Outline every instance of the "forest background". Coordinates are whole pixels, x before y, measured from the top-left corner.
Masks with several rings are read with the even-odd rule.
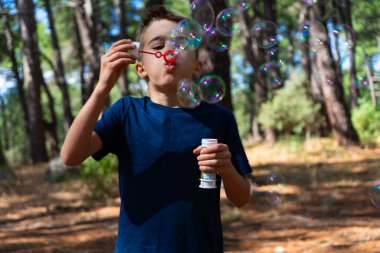
[[[266,180],[264,175],[277,171],[276,180],[292,182],[287,173],[280,168],[263,165],[278,162],[283,150],[290,151],[297,149],[296,154],[291,155],[291,162],[305,163],[311,153],[305,153],[306,148],[314,145],[322,147],[325,157],[340,153],[353,157],[357,154],[377,149],[380,144],[380,108],[379,101],[380,63],[380,1],[320,0],[316,1],[300,0],[258,0],[254,1],[232,0],[196,0],[200,4],[210,4],[217,20],[218,13],[230,7],[234,15],[232,20],[233,36],[218,35],[217,40],[204,39],[200,51],[200,59],[203,64],[202,75],[213,74],[220,76],[226,84],[226,94],[220,104],[233,110],[238,122],[240,133],[249,154],[254,154],[253,163],[255,170],[252,181],[259,185]],[[169,9],[191,18],[190,0],[149,0],[145,1],[129,0],[0,0],[0,180],[6,180],[17,174],[17,168],[28,165],[53,168],[68,128],[76,115],[93,90],[99,74],[100,58],[114,42],[122,38],[135,39],[135,33],[142,14],[148,5],[163,4]],[[98,164],[89,158],[74,177],[87,183],[93,198],[103,198],[114,192],[115,173],[117,165],[115,157],[109,156]],[[139,79],[133,68],[128,68],[122,75],[109,97],[108,106],[124,95],[139,97],[147,95],[146,83]],[[380,176],[372,160],[365,167],[370,178],[357,178],[366,188]],[[368,199],[368,190],[365,199],[380,208],[380,186]],[[309,159],[305,166],[315,179],[316,173]],[[215,50],[215,45],[227,45],[228,51]],[[260,160],[259,156],[265,157],[267,152],[272,155],[271,160]],[[264,145],[270,149],[261,150]],[[344,173],[353,172],[347,168]]]

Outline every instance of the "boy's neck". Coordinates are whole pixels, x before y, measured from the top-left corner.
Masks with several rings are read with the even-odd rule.
[[[151,101],[157,104],[163,105],[165,106],[174,108],[179,107],[179,103],[176,94],[171,94],[159,93],[153,92],[155,93],[151,93],[150,96]]]

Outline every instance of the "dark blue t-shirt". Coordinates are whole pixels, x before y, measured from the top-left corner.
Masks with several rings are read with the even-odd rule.
[[[119,161],[119,188],[121,200],[117,242],[115,252],[136,252],[140,253],[149,252],[182,253],[189,252],[204,253],[223,252],[223,239],[220,212],[220,177],[218,177],[218,189],[199,189],[200,172],[198,168],[197,159],[192,151],[201,144],[201,138],[217,138],[218,142],[227,144],[232,155],[232,162],[240,174],[249,174],[251,170],[239,136],[236,122],[232,112],[218,105],[203,103],[194,109],[172,108],[154,103],[148,97],[140,98],[125,97],[119,100],[106,111],[96,125],[94,130],[102,140],[103,148],[92,156],[98,161],[107,154],[112,153],[117,154]]]

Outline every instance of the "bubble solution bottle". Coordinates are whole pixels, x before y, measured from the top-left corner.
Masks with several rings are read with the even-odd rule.
[[[208,173],[201,171],[201,174],[200,183],[199,187],[205,189],[213,189],[217,188],[216,183],[217,180],[216,173]],[[210,147],[217,144],[219,140],[215,139],[202,139],[202,149],[205,148]]]

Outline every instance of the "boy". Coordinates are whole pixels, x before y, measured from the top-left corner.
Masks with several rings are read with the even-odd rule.
[[[171,252],[175,253],[192,252],[223,252],[223,242],[220,211],[220,186],[222,180],[228,198],[238,207],[245,205],[250,199],[250,187],[245,175],[251,171],[239,137],[236,122],[231,112],[219,106],[204,103],[193,109],[180,108],[176,93],[178,82],[184,78],[197,78],[201,69],[196,52],[184,51],[177,56],[175,63],[169,63],[150,54],[139,55],[139,61],[129,52],[135,48],[131,41],[125,39],[114,43],[108,52],[102,57],[99,81],[92,95],[77,116],[68,133],[61,151],[62,160],[69,165],[78,165],[91,155],[98,160],[110,152],[116,154],[119,160],[119,188],[121,200],[117,242],[115,252]],[[161,7],[150,10],[142,20],[138,34],[140,49],[149,52],[164,52],[169,49],[167,38],[169,33],[183,18]],[[98,122],[97,121],[108,94],[116,82],[121,72],[130,64],[135,64],[139,76],[148,82],[149,97],[139,98],[125,97],[120,99],[106,111]],[[217,189],[199,189],[200,171],[218,173]],[[216,138],[220,143],[201,151],[200,143],[202,138]]]

